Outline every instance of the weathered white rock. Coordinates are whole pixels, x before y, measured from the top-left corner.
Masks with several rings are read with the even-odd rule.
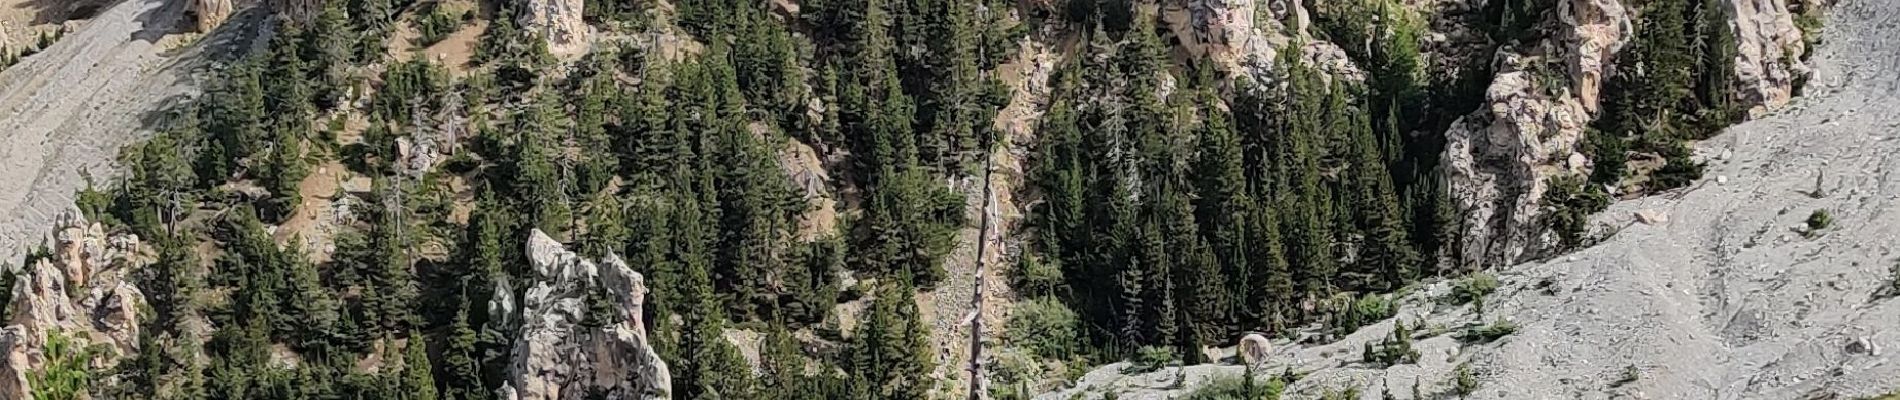
[[[520,23],[531,32],[535,33],[547,42],[549,51],[557,55],[571,55],[586,51],[589,47],[589,35],[592,29],[583,21],[584,0],[523,0],[522,4],[524,12],[519,17]]]
[[[1304,62],[1326,73],[1326,78],[1340,77],[1353,81],[1364,81],[1364,72],[1346,56],[1344,50],[1330,42],[1310,38],[1303,27],[1311,25],[1305,9],[1298,0],[1191,0],[1184,4],[1169,3],[1162,9],[1162,17],[1175,36],[1182,39],[1180,46],[1194,56],[1205,56],[1231,78],[1247,78],[1259,83],[1271,81],[1279,53],[1292,44],[1295,37],[1309,37],[1299,49]],[[1280,21],[1298,19],[1300,29],[1289,29]],[[1268,7],[1267,13],[1262,13],[1260,7]],[[1274,18],[1260,18],[1270,14]]]
[[[1560,28],[1552,37],[1518,53],[1501,49],[1494,69],[1498,71],[1486,93],[1485,106],[1455,122],[1446,133],[1447,145],[1443,158],[1446,176],[1452,188],[1452,201],[1463,212],[1461,264],[1481,266],[1509,265],[1544,252],[1556,241],[1538,222],[1548,178],[1562,174],[1586,173],[1589,162],[1579,162],[1580,143],[1597,106],[1598,96],[1609,60],[1629,40],[1631,21],[1619,2],[1612,0],[1566,0],[1559,13]],[[1562,61],[1570,78],[1559,83],[1539,79],[1539,72],[1552,59]]]
[[[1453,189],[1452,199],[1458,208],[1465,211],[1463,262],[1487,265],[1512,263],[1526,253],[1548,246],[1549,240],[1536,222],[1548,178],[1560,173],[1576,173],[1571,159],[1576,156],[1589,116],[1583,104],[1573,96],[1552,97],[1534,86],[1531,74],[1524,71],[1509,71],[1497,76],[1487,93],[1488,106],[1455,122],[1446,135],[1445,173]]]
[[[1809,73],[1809,68],[1799,61],[1807,51],[1802,32],[1795,24],[1789,0],[1723,0],[1722,4],[1727,15],[1733,18],[1738,48],[1735,71],[1741,106],[1748,107],[1750,117],[1758,117],[1769,110],[1786,104],[1793,95],[1795,81]]]
[[[1566,0],[1568,4],[1557,7],[1559,20],[1566,29],[1561,31],[1562,46],[1561,51],[1578,101],[1590,112],[1596,112],[1599,99],[1599,91],[1605,79],[1606,67],[1632,34],[1633,26],[1621,3],[1614,0]]]
[[[1266,337],[1256,333],[1243,336],[1238,343],[1236,351],[1242,362],[1248,365],[1258,365],[1266,361],[1272,350],[1272,344]]]
[[[10,317],[0,335],[0,350],[5,352],[5,363],[0,365],[0,399],[31,398],[30,373],[42,367],[46,357],[42,352],[48,333],[58,332],[85,345],[103,345],[110,350],[95,357],[94,367],[109,368],[121,358],[136,351],[139,338],[138,310],[145,302],[142,292],[124,280],[127,272],[141,264],[138,237],[129,234],[107,235],[101,225],[87,222],[73,211],[59,216],[60,226],[54,230],[52,256],[35,262],[18,271],[8,307]]]
[[[647,290],[643,278],[615,255],[596,261],[583,259],[537,229],[532,233],[526,248],[536,277],[522,297],[518,316],[511,292],[501,291],[489,308],[503,324],[518,321],[520,327],[504,386],[497,392],[506,400],[571,400],[595,398],[632,399],[669,399],[670,372],[648,342],[642,309]],[[588,327],[580,324],[587,310],[586,295],[591,285],[600,287],[616,307],[611,322],[600,327]]]
[[[234,0],[190,0],[188,10],[195,16],[194,27],[199,33],[208,32],[223,24],[233,13],[235,9]]]
[[[1635,212],[1634,217],[1638,222],[1650,225],[1657,225],[1669,222],[1669,217],[1667,213],[1658,210],[1650,209],[1643,209]]]

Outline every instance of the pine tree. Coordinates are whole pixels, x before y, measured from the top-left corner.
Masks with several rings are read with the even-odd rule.
[[[1738,121],[1742,117],[1741,111],[1735,102],[1736,65],[1733,61],[1739,48],[1734,30],[1729,25],[1727,17],[1720,2],[1704,0],[1697,10],[1696,26],[1697,52],[1700,56],[1694,76],[1698,78],[1696,86],[1696,95],[1700,109],[1697,117],[1701,122],[1695,139],[1702,139],[1714,134],[1721,128]]]
[[[460,308],[449,326],[448,336],[442,352],[446,382],[443,386],[442,398],[449,400],[484,400],[490,398],[490,392],[482,384],[481,368],[478,358],[478,334],[470,327],[469,312],[471,305]]]
[[[696,208],[683,205],[676,221],[678,247],[676,257],[681,266],[681,316],[684,322],[680,329],[677,365],[673,392],[686,399],[743,399],[752,396],[752,379],[744,361],[724,335],[726,319],[723,305],[714,289],[709,243],[711,234]]]
[[[794,398],[811,395],[809,393],[798,393],[809,386],[805,381],[813,378],[806,374],[810,364],[804,356],[799,343],[786,325],[775,323],[767,333],[761,351],[761,366],[764,372],[760,384],[764,397],[777,399]]]
[[[777,240],[786,235],[785,229],[791,225],[781,207],[792,200],[791,189],[774,159],[773,153],[750,132],[736,124],[727,124],[720,132],[719,164],[727,167],[717,182],[721,222],[720,255],[715,274],[721,291],[736,296],[729,309],[739,319],[760,319],[771,312],[758,309],[775,305],[775,293],[768,292],[772,279],[783,274],[784,262],[777,256],[781,253]]]
[[[299,246],[291,245],[283,249],[280,254],[289,270],[283,288],[288,292],[278,297],[285,299],[282,309],[287,313],[277,321],[276,330],[294,338],[293,345],[300,349],[313,349],[328,342],[338,317],[336,305],[329,288],[322,284],[320,274],[315,264],[308,260]],[[291,243],[304,243],[298,238],[293,236]]]
[[[926,353],[928,340],[909,288],[901,283],[880,283],[871,307],[865,309],[859,326],[852,337],[848,352],[849,371],[864,382],[869,382],[870,396],[857,398],[888,399],[923,399],[933,383],[927,378],[932,368],[931,358]]]
[[[568,196],[565,190],[567,170],[559,159],[561,128],[557,121],[561,113],[559,102],[551,93],[537,96],[532,106],[516,117],[516,131],[519,136],[515,156],[515,194],[528,205],[530,225],[558,238],[567,232],[572,223]]]
[[[437,386],[433,374],[433,367],[427,355],[424,337],[417,331],[411,330],[405,348],[404,366],[401,371],[401,381],[400,398],[404,400],[436,400],[438,396]]]
[[[1327,113],[1323,101],[1329,100],[1316,72],[1293,56],[1298,51],[1288,51],[1280,62],[1289,76],[1286,91],[1277,99],[1270,98],[1262,101],[1267,104],[1282,104],[1284,120],[1272,123],[1280,130],[1271,140],[1271,159],[1277,162],[1271,170],[1275,184],[1269,193],[1283,193],[1274,206],[1287,211],[1281,220],[1283,233],[1287,235],[1288,264],[1302,267],[1292,272],[1301,292],[1311,295],[1330,293],[1338,262],[1332,251],[1332,234],[1326,222],[1332,214],[1325,206],[1333,195],[1320,184],[1318,139],[1321,135],[1322,119]]]
[[[412,268],[412,259],[409,253],[411,236],[400,230],[413,228],[405,225],[397,215],[406,211],[400,208],[392,208],[382,211],[382,217],[372,231],[370,259],[362,266],[368,269],[365,275],[367,286],[363,295],[363,305],[367,312],[374,317],[365,322],[372,324],[374,332],[391,334],[409,329],[418,321],[415,300],[418,296],[418,288]]]
[[[1358,213],[1357,226],[1364,237],[1358,262],[1365,266],[1360,269],[1373,277],[1369,288],[1384,291],[1395,290],[1415,277],[1420,261],[1409,237],[1408,221],[1402,217],[1402,212],[1380,149],[1363,115],[1345,107],[1340,107],[1334,111],[1342,114],[1334,122],[1334,127],[1345,127],[1351,139],[1353,178],[1356,189],[1354,207]],[[1343,97],[1346,90],[1343,86],[1335,85],[1333,97]]]
[[[344,9],[343,2],[325,2],[307,34],[304,58],[312,61],[311,69],[319,79],[317,87],[314,91],[319,107],[326,109],[336,106],[335,102],[343,97],[348,76],[348,66],[353,60],[351,37],[355,32],[350,25],[349,16]]]
[[[1193,286],[1195,290],[1204,292],[1190,301],[1205,309],[1200,317],[1204,324],[1227,323],[1240,317],[1233,312],[1247,310],[1248,306],[1244,301],[1247,293],[1264,288],[1248,286],[1254,275],[1266,272],[1256,268],[1257,261],[1249,257],[1249,247],[1261,245],[1253,242],[1254,232],[1249,231],[1247,224],[1253,201],[1247,190],[1242,144],[1232,128],[1231,116],[1216,103],[1220,100],[1211,90],[1202,89],[1198,96],[1202,104],[1210,104],[1203,113],[1197,137],[1195,221],[1201,224],[1200,231],[1206,239],[1206,250],[1198,270],[1189,274],[1202,280]],[[1213,330],[1204,325],[1198,333],[1207,338],[1225,337],[1226,329]],[[1203,83],[1208,80],[1203,71]]]

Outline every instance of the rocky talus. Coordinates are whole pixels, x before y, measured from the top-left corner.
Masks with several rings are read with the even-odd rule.
[[[504,280],[489,308],[495,320],[519,326],[519,336],[515,338],[506,382],[499,392],[503,400],[668,399],[672,380],[668,368],[649,344],[643,313],[644,297],[647,291],[643,278],[616,255],[592,261],[566,249],[559,243],[538,230],[533,231],[526,247],[535,277],[518,303],[506,293],[515,293]],[[594,328],[581,323],[588,316],[587,292],[595,286],[604,293],[618,315],[590,317],[607,321]]]
[[[44,352],[49,335],[60,335],[70,338],[82,346],[104,348],[92,361],[92,366],[107,370],[123,357],[136,352],[139,338],[139,310],[146,302],[144,294],[127,280],[127,276],[147,262],[137,236],[129,234],[107,234],[100,224],[87,222],[71,213],[61,215],[58,226],[49,237],[53,238],[50,256],[38,259],[14,273],[16,278],[7,307],[6,327],[0,331],[0,349],[6,357],[0,364],[0,399],[26,399],[33,390],[29,376],[43,367],[49,357]]]

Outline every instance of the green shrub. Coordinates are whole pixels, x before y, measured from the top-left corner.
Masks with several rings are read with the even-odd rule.
[[[33,400],[75,400],[89,398],[87,391],[92,385],[92,378],[89,371],[91,359],[99,350],[92,347],[86,347],[57,331],[48,332],[43,348],[45,359],[42,369],[33,373],[30,378],[35,391],[33,395]]]
[[[1461,396],[1467,396],[1475,392],[1479,385],[1474,373],[1472,371],[1468,362],[1459,364],[1454,371],[1454,392]]]
[[[415,45],[419,47],[427,47],[440,42],[458,30],[471,14],[465,12],[459,15],[453,13],[437,5],[429,12],[419,16],[415,22],[418,34]]]
[[[1173,362],[1175,353],[1172,348],[1157,346],[1142,346],[1130,361],[1130,365],[1123,369],[1123,373],[1134,374],[1152,372],[1167,366]]]
[[[1033,254],[1025,254],[1019,261],[1019,268],[1013,277],[1016,283],[1012,286],[1021,294],[1028,297],[1057,295],[1063,284],[1065,278],[1061,270],[1061,266],[1052,259],[1045,260],[1041,257]]]
[[[1362,327],[1394,316],[1398,310],[1394,300],[1384,295],[1370,294],[1355,298],[1347,294],[1342,294],[1335,297],[1332,301],[1337,307],[1333,313],[1332,325],[1335,335],[1344,336]]]
[[[1810,231],[1818,231],[1830,227],[1832,222],[1831,216],[1826,209],[1817,209],[1810,214],[1806,221],[1806,223]]]
[[[1487,273],[1480,272],[1470,274],[1455,283],[1450,297],[1454,304],[1466,304],[1477,300],[1495,291],[1500,283],[1494,275]]]
[[[1803,62],[1814,53],[1814,47],[1821,42],[1824,22],[1822,12],[1818,7],[1808,6],[1798,2],[1800,9],[1795,13],[1793,20],[1794,24],[1801,32],[1806,51],[1802,57]]]
[[[1550,179],[1548,191],[1544,194],[1545,225],[1556,233],[1562,246],[1569,248],[1581,246],[1585,242],[1590,214],[1606,209],[1612,200],[1599,186],[1590,184],[1579,176],[1558,176]]]
[[[1286,384],[1276,377],[1268,377],[1263,380],[1251,372],[1237,375],[1223,375],[1214,377],[1186,395],[1182,400],[1278,400]]]
[[[988,378],[992,382],[990,398],[998,400],[1020,399],[1025,400],[1031,398],[1038,388],[1034,386],[1047,374],[1042,362],[1032,355],[1015,348],[1005,348],[994,355],[990,364]]]
[[[1388,366],[1402,364],[1416,363],[1421,354],[1412,348],[1409,330],[1403,322],[1395,324],[1390,336],[1377,343],[1366,342],[1362,353],[1362,361],[1371,364]]]
[[[1019,305],[1006,322],[1005,330],[1009,344],[1026,350],[1035,356],[1047,359],[1066,359],[1074,354],[1075,347],[1079,342],[1077,314],[1059,301],[1052,297],[1042,297]]]

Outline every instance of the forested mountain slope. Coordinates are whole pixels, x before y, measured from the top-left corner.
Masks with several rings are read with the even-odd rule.
[[[1395,318],[1373,324],[1336,343],[1285,345],[1256,370],[1262,385],[1289,370],[1303,377],[1285,388],[1297,398],[1312,398],[1357,388],[1364,398],[1555,398],[1858,399],[1890,394],[1895,386],[1896,294],[1900,294],[1900,262],[1892,255],[1894,184],[1887,171],[1900,166],[1893,157],[1900,118],[1884,110],[1900,98],[1900,83],[1890,71],[1900,66],[1900,41],[1885,32],[1900,24],[1900,3],[1849,1],[1831,10],[1825,43],[1812,58],[1813,79],[1804,96],[1785,108],[1727,129],[1696,146],[1697,157],[1708,161],[1707,178],[1686,188],[1617,203],[1593,219],[1610,235],[1599,244],[1554,258],[1498,269],[1499,286],[1476,305],[1466,293],[1475,279],[1455,280],[1407,291]],[[1124,400],[1219,393],[1216,388],[1233,388],[1247,369],[1239,365],[1190,367],[1181,387],[1172,368],[1140,375],[1122,372],[1132,364],[1116,364],[1090,373],[1077,388],[1043,397],[1058,400],[1079,393],[1119,392]],[[1392,348],[1395,327],[1406,329],[1404,351],[1416,351],[1416,362],[1384,363],[1361,353]]]
[[[1823,4],[1789,0],[1263,1],[982,0],[632,1],[584,0],[124,0],[69,37],[4,73],[8,98],[43,98],[73,87],[97,95],[21,102],[22,150],[80,148],[57,158],[25,158],[19,171],[57,177],[116,160],[97,183],[16,184],[32,203],[78,206],[52,230],[49,213],[16,218],[21,238],[54,231],[44,249],[20,238],[21,265],[8,270],[5,388],[46,398],[288,399],[959,398],[973,390],[1004,400],[1083,385],[1072,392],[1117,391],[1090,367],[1130,359],[1137,370],[1187,364],[1202,378],[1238,368],[1212,350],[1248,334],[1290,350],[1269,354],[1280,375],[1241,388],[1283,387],[1290,396],[1395,393],[1390,369],[1418,378],[1537,382],[1540,370],[1481,356],[1548,332],[1515,264],[1626,237],[1590,220],[1618,197],[1705,192],[1708,172],[1731,170],[1692,149],[1727,125],[1777,109],[1802,90]],[[145,35],[111,36],[138,20],[154,35],[187,25],[210,34],[157,56]],[[192,86],[163,78],[180,65],[202,65],[203,96],[154,104]],[[129,73],[54,87],[35,79],[86,72],[65,62]],[[1478,388],[1589,393],[1596,387],[1567,381]],[[134,69],[125,61],[155,58],[160,67]]]

